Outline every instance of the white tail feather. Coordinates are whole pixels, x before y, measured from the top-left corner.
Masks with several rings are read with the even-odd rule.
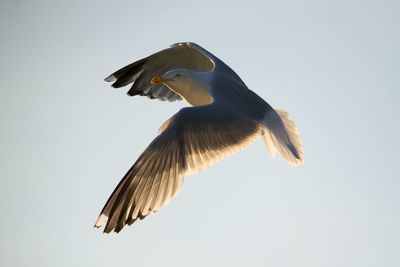
[[[304,163],[304,154],[302,144],[299,133],[293,120],[289,116],[287,112],[283,110],[270,110],[266,115],[264,122],[266,127],[264,130],[264,142],[269,152],[273,158],[278,150],[285,160],[289,163],[295,165],[299,165]]]

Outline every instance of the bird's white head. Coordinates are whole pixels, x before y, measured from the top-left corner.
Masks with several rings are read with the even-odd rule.
[[[155,85],[158,84],[163,84],[170,88],[172,90],[176,92],[180,93],[180,91],[187,91],[184,89],[188,88],[187,89],[191,87],[193,80],[194,76],[192,71],[185,69],[174,69],[165,73],[163,76],[159,77],[155,77],[151,80],[151,84]]]
[[[171,90],[178,94],[182,97],[188,102],[192,105],[196,106],[210,104],[213,100],[209,88],[209,82],[210,78],[209,73],[203,72],[197,72],[186,69],[178,68],[180,69],[174,69],[167,72],[161,77],[155,77],[151,80],[151,84],[155,85],[162,84],[166,86]]]

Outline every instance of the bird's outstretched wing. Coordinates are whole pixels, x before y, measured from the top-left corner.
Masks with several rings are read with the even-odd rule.
[[[168,48],[142,59],[128,65],[115,72],[104,80],[108,82],[113,82],[112,86],[116,88],[122,87],[127,85],[133,83],[127,94],[131,96],[138,95],[147,96],[152,99],[166,100],[170,101],[181,100],[180,96],[172,91],[162,84],[155,85],[151,84],[151,79],[157,76],[161,76],[171,69],[182,68],[203,72],[208,71],[212,71],[217,68],[221,68],[225,72],[240,80],[239,76],[219,59],[203,48],[196,44],[187,42],[188,43],[177,43]]]
[[[182,185],[183,177],[189,175],[213,164],[227,156],[245,147],[261,136],[262,132],[261,126],[256,122],[236,112],[213,103],[206,106],[183,108],[163,125],[160,133],[140,156],[118,185],[108,200],[95,224],[98,228],[107,221],[104,232],[108,233],[112,231],[118,232],[127,224],[133,224],[137,219],[141,219],[165,206],[179,191]]]

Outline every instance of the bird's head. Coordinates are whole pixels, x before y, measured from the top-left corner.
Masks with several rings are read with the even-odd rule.
[[[213,99],[209,91],[208,87],[208,83],[210,78],[209,73],[203,72],[197,72],[186,69],[174,69],[167,72],[161,77],[155,77],[151,80],[151,84],[155,85],[162,84],[168,87],[172,91],[178,94],[190,104],[194,106],[204,105],[212,103]]]
[[[184,69],[174,69],[165,73],[163,76],[159,77],[155,77],[151,80],[151,84],[155,85],[159,84],[163,84],[165,85],[172,90],[179,93],[179,92],[188,88],[192,85],[193,77],[192,73],[190,70]]]

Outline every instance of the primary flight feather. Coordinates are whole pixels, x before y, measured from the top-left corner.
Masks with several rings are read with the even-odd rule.
[[[113,82],[112,86],[118,88],[133,83],[128,93],[132,96],[137,95],[147,96],[153,99],[173,101],[184,99],[192,106],[182,109],[162,125],[157,136],[139,157],[117,186],[109,198],[95,223],[95,228],[105,224],[104,232],[108,233],[112,231],[119,232],[123,227],[143,218],[165,206],[181,189],[184,177],[207,167],[247,146],[260,137],[262,137],[270,154],[274,156],[277,151],[289,164],[298,165],[303,163],[303,150],[300,137],[294,122],[285,111],[274,109],[258,95],[251,91],[232,69],[205,49],[194,43],[177,43],[166,49],[128,65],[112,74],[104,80]]]

